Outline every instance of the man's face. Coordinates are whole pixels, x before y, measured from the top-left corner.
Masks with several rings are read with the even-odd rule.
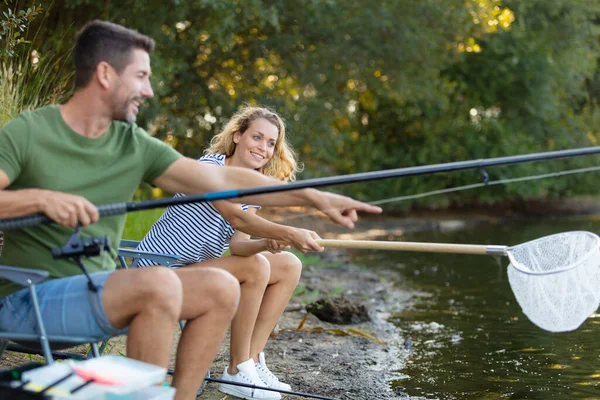
[[[150,61],[150,56],[146,51],[139,49],[133,49],[131,56],[131,61],[119,76],[112,93],[111,100],[113,111],[113,119],[131,123],[135,122],[140,106],[146,98],[153,98],[153,91],[149,79],[151,74]]]

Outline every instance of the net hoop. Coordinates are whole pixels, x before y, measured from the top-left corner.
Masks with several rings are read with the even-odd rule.
[[[555,274],[567,271],[577,267],[588,260],[591,257],[595,255],[595,251],[600,245],[600,236],[594,233],[586,231],[570,231],[547,236],[523,243],[519,245],[511,247],[507,250],[507,255],[513,267],[522,273],[530,275],[548,275]],[[553,240],[553,241],[562,236],[573,236],[577,235],[587,237],[593,240],[593,246],[587,251],[585,255],[577,259],[577,261],[564,267],[546,271],[534,271],[519,261],[513,251],[525,247],[532,247],[541,242]]]

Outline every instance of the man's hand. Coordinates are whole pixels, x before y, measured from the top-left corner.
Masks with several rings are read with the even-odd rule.
[[[316,207],[330,218],[334,222],[344,226],[350,229],[354,228],[354,222],[358,220],[358,212],[366,212],[378,214],[383,210],[379,207],[370,205],[353,199],[348,197],[328,192],[316,191],[314,195],[313,202]]]
[[[97,222],[99,218],[99,214],[96,206],[83,197],[66,193],[50,191],[42,191],[41,211],[54,221],[64,227],[68,227],[75,228],[79,222],[80,226],[85,226]]]

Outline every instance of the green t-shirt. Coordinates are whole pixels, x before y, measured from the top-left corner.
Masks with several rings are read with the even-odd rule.
[[[24,113],[0,129],[0,169],[7,174],[11,182],[6,190],[37,188],[69,193],[82,196],[97,205],[130,201],[139,184],[143,181],[151,183],[182,155],[163,142],[152,137],[136,125],[122,122],[113,122],[107,132],[99,138],[92,139],[79,135],[65,123],[56,104]],[[5,243],[0,259],[0,264],[47,270],[53,279],[83,273],[71,259],[52,259],[51,248],[62,246],[74,231],[55,224],[25,229],[5,231]],[[106,253],[102,256],[82,259],[89,273],[115,269],[116,250],[122,234],[126,215],[99,218],[98,222],[81,230],[81,237],[98,236],[111,238],[112,254]],[[5,280],[0,280],[0,298],[22,288]]]

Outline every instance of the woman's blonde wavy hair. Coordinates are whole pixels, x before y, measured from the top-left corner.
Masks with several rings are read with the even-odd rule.
[[[285,129],[285,124],[278,114],[268,108],[248,105],[244,105],[239,111],[235,113],[225,126],[221,132],[216,135],[211,139],[210,146],[203,152],[206,154],[225,154],[227,158],[233,156],[236,146],[234,140],[234,136],[238,131],[241,135],[247,130],[253,121],[259,118],[263,118],[272,123],[278,130],[278,137],[275,146],[273,156],[259,171],[264,174],[285,181],[294,181],[297,173],[303,168],[296,162],[296,154],[290,145],[286,140]]]

